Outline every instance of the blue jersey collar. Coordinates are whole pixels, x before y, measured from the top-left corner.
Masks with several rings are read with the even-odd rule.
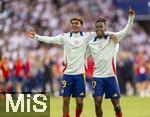
[[[104,34],[104,39],[108,39],[106,38],[110,35],[108,34]],[[96,36],[93,41],[93,42],[97,41],[97,38],[99,37]]]

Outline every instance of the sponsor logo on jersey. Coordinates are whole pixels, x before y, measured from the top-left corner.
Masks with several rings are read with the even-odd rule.
[[[80,43],[81,42],[77,40],[75,41],[74,42],[75,45],[79,45]]]

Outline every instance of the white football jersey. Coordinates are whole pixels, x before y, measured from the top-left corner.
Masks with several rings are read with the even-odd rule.
[[[119,47],[119,43],[115,42],[110,40],[110,34],[114,34],[116,37],[118,42],[122,39],[128,34],[131,29],[134,19],[134,17],[129,16],[128,22],[125,28],[121,31],[116,33],[112,32],[106,32],[104,38],[100,39],[97,38],[96,34],[92,35],[88,45],[89,53],[88,55],[92,55],[94,63],[94,67],[95,67],[93,76],[96,77],[104,78],[114,76],[116,76],[116,60],[117,52]]]
[[[82,32],[78,33],[67,33],[61,34],[57,36],[49,37],[45,36],[35,35],[35,38],[36,40],[51,44],[53,43],[56,44],[60,44],[64,46],[64,61],[66,65],[66,70],[65,68],[64,74],[71,74],[69,75],[81,74],[85,72],[85,68],[86,52],[87,47],[89,40],[93,36],[95,35],[95,32]],[[126,28],[122,32],[116,33],[115,32],[116,37],[121,37],[126,34]],[[130,25],[130,21],[128,21],[127,27],[129,27],[128,25]],[[128,18],[131,19],[133,18]]]
[[[64,49],[64,61],[66,65],[66,67],[64,73],[65,74],[75,75],[76,74],[81,74],[85,72],[85,67],[86,51],[87,47],[90,36],[95,33],[89,33],[81,32],[79,33],[67,33],[61,34],[57,36],[52,37],[42,36],[37,35],[36,34],[35,39],[46,43],[52,43],[59,44],[63,45]]]
[[[115,67],[116,63],[115,61],[116,59],[116,55],[118,48],[117,50],[118,46],[118,43],[113,43],[115,42],[110,41],[110,37],[109,35],[105,35],[105,37],[101,39],[99,39],[95,36],[92,40],[91,39],[88,46],[91,54],[93,58],[94,64],[94,72],[93,77],[100,77],[104,78],[106,77],[115,76],[116,74],[116,65]]]

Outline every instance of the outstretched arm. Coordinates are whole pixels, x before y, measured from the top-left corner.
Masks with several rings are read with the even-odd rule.
[[[129,16],[127,24],[124,29],[118,32],[114,33],[111,34],[114,34],[116,36],[117,40],[117,42],[118,42],[126,36],[127,36],[127,35],[130,31],[133,24],[133,22],[135,18],[135,11],[130,8],[129,9]]]
[[[51,44],[49,43],[59,44],[63,44],[63,40],[62,35],[55,36],[51,37],[45,36],[41,36],[36,34],[35,31],[26,31],[25,34],[27,37],[40,41],[47,43]]]

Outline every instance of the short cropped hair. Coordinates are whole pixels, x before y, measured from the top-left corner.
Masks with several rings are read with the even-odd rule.
[[[80,21],[81,25],[83,25],[83,21],[81,17],[77,16],[75,17],[74,17],[69,21],[72,22],[73,20],[77,20]]]
[[[101,22],[105,24],[106,24],[106,20],[107,21],[105,18],[101,17],[99,17],[95,24],[99,23],[97,22]]]

